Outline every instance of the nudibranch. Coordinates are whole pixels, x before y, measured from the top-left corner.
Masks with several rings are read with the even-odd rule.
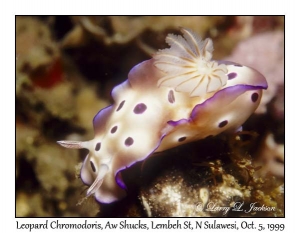
[[[87,196],[94,195],[97,200],[102,203],[111,203],[125,196],[126,188],[121,176],[121,171],[131,166],[136,162],[144,160],[152,154],[158,152],[190,142],[219,134],[223,132],[232,132],[237,131],[259,105],[263,90],[267,88],[267,82],[263,75],[254,69],[233,62],[212,60],[213,44],[211,39],[203,40],[191,30],[182,28],[183,37],[169,34],[165,40],[171,47],[158,51],[152,58],[133,67],[129,73],[128,80],[113,88],[112,93],[114,104],[99,111],[93,120],[95,135],[94,139],[87,141],[57,141],[61,145],[68,148],[85,148],[90,150],[83,163],[80,176],[83,182],[88,185]]]

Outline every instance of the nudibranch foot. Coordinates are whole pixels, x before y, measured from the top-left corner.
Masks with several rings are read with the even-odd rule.
[[[76,141],[57,141],[60,145],[68,148],[79,149],[84,148],[90,150],[81,167],[80,176],[84,184],[88,185],[87,196],[94,195],[100,203],[110,203],[123,198],[126,194],[126,187],[122,179],[121,172],[125,169],[155,153],[190,142],[217,135],[223,132],[234,132],[243,124],[259,105],[263,92],[267,87],[266,79],[256,70],[233,62],[212,60],[213,45],[211,39],[203,40],[190,30],[182,28],[183,36],[169,35],[166,40],[171,47],[157,52],[152,59],[142,62],[131,69],[127,80],[114,88],[112,92],[114,103],[98,112],[93,121],[95,136],[93,140],[80,142]]]

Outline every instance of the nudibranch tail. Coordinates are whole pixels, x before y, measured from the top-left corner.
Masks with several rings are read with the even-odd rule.
[[[227,74],[226,76],[227,70],[226,65],[211,61],[213,49],[213,44],[211,39],[205,39],[203,42],[200,37],[190,30],[182,28],[183,36],[177,36],[170,34],[166,37],[166,42],[172,47],[158,51],[154,56],[155,61],[154,63],[156,67],[165,73],[165,76],[158,80],[157,85],[174,88],[176,91],[189,93],[192,98],[196,96],[203,97],[208,93],[216,91],[225,85],[228,79]]]

